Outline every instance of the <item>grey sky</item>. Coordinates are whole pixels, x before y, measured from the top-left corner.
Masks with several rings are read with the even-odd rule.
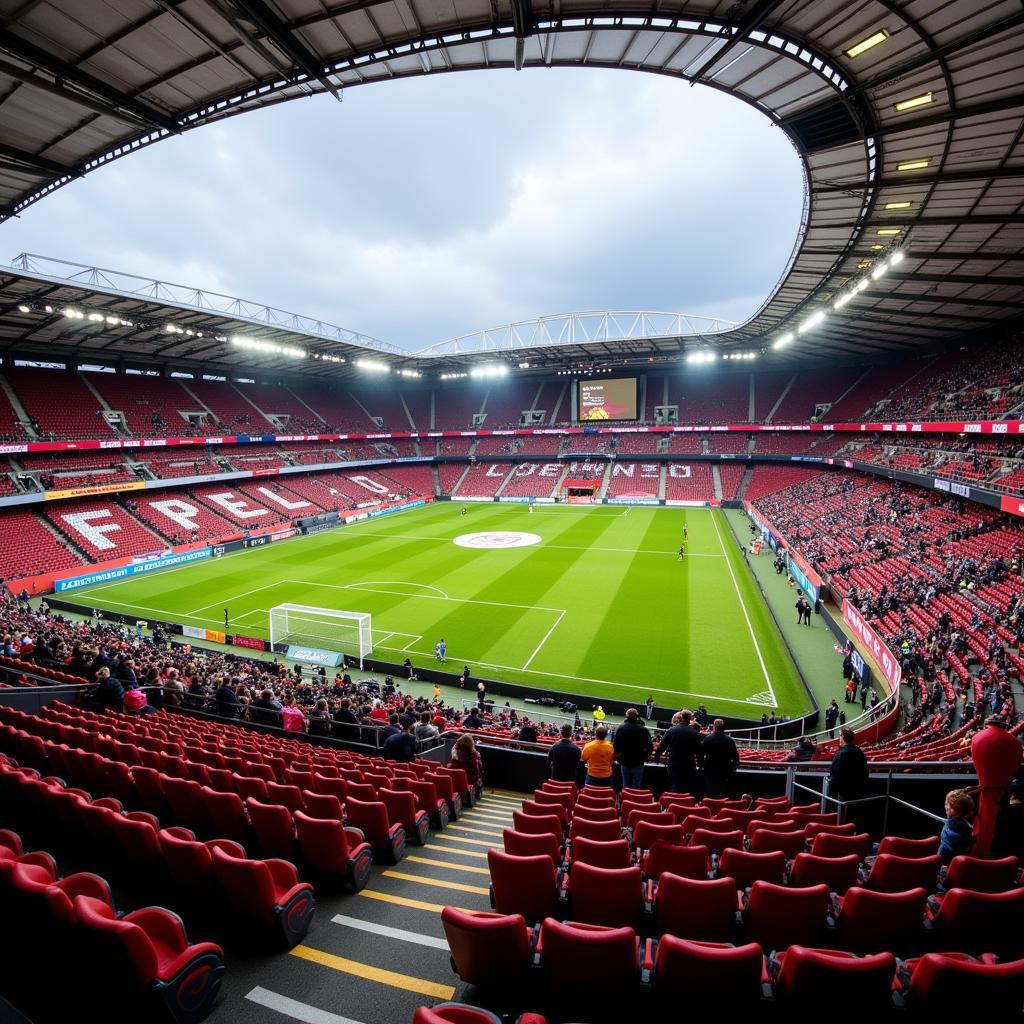
[[[763,302],[783,269],[796,237],[802,201],[800,162],[783,134],[752,108],[716,91],[635,73],[559,69],[466,73],[384,83],[348,91],[342,104],[327,98],[301,100],[190,132],[123,159],[61,190],[0,229],[3,262],[25,250],[218,290],[308,314],[415,349],[469,331],[543,314],[590,309],[670,310],[744,320]]]

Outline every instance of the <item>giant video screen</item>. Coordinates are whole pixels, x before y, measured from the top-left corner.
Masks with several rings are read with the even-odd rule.
[[[637,420],[637,378],[628,378],[585,380],[578,381],[578,420],[584,422]]]

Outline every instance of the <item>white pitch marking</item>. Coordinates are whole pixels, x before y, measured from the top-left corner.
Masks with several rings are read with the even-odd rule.
[[[439,588],[433,586],[407,581],[384,581],[370,580],[358,583],[354,583],[346,585],[340,589],[364,590],[372,586],[400,586],[417,587],[422,589],[431,590],[438,594],[441,598],[446,600],[450,599],[448,594]],[[397,594],[393,596],[421,596],[419,595],[405,595]]]
[[[753,643],[759,660],[769,693],[774,706],[778,706],[776,696],[774,692],[761,650],[754,631],[733,570],[731,561],[728,557],[714,513],[712,512],[712,521],[723,555],[726,559],[728,569]]]
[[[447,940],[407,930],[394,928],[342,915],[336,915],[330,920],[335,924],[386,937],[424,946],[443,950],[447,952],[449,948]]]
[[[257,986],[248,993],[245,998],[250,1001],[270,1009],[305,1024],[360,1024],[360,1022],[329,1012],[261,987]]]
[[[200,612],[207,609],[220,606],[228,606],[233,602],[250,595],[277,586],[275,582],[229,596],[204,606],[196,608],[195,611]]]
[[[563,610],[527,660],[523,667],[524,671],[529,669],[529,666],[554,631],[567,613]]]

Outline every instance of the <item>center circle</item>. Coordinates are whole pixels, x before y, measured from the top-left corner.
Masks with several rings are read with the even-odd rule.
[[[542,537],[534,533],[514,531],[488,531],[464,534],[454,538],[454,544],[465,548],[480,549],[505,549],[526,547],[540,543]]]

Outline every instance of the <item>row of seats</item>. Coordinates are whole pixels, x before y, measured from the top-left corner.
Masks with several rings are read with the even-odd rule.
[[[300,880],[295,864],[279,858],[251,859],[240,844],[224,837],[199,843],[192,832],[181,827],[162,828],[159,819],[146,812],[125,812],[118,800],[108,797],[94,799],[84,790],[68,788],[56,777],[41,778],[36,772],[6,763],[0,764],[0,789],[14,816],[28,823],[43,821],[55,842],[64,843],[77,852],[87,851],[91,860],[116,867],[127,863],[142,872],[146,888],[160,892],[161,883],[172,883],[181,899],[192,904],[219,905],[230,911],[237,924],[291,948],[301,940],[308,930],[316,906],[313,885]],[[350,879],[354,869],[352,856],[362,861],[368,874],[368,848],[355,837],[341,849],[332,849],[315,820],[302,850],[311,871],[322,877],[325,868],[331,877]]]
[[[449,906],[442,911],[442,921],[450,948],[453,970],[461,979],[483,991],[522,991],[535,981],[558,999],[592,1004],[598,1000],[631,1003],[642,986],[664,997],[683,1000],[687,1007],[706,1006],[718,1009],[756,1008],[765,998],[819,1012],[841,998],[844,1015],[869,1014],[899,1004],[944,1012],[984,1007],[986,1013],[1019,1013],[1024,997],[1024,960],[1001,962],[990,956],[975,958],[958,953],[931,953],[902,962],[887,950],[861,957],[847,951],[794,945],[765,957],[766,947],[754,940],[738,946],[720,942],[691,940],[668,934],[657,940],[641,940],[630,927],[608,927],[546,918],[532,933],[521,915],[472,914]],[[441,1021],[485,1021],[489,1018],[441,1014]]]
[[[209,942],[190,943],[180,917],[160,907],[146,907],[122,914],[115,908],[108,883],[97,875],[83,872],[61,877],[55,860],[45,852],[25,853],[19,835],[4,830],[0,834],[0,888],[9,924],[0,937],[0,975],[8,986],[25,985],[41,1011],[55,1013],[54,1019],[85,1013],[98,1019],[166,1019],[178,1024],[197,1024],[209,1014],[220,990],[225,970],[221,947]]]

